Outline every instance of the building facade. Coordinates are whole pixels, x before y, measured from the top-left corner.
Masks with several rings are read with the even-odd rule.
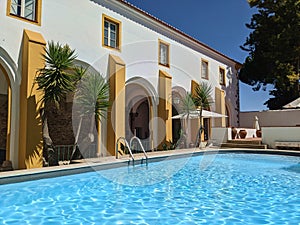
[[[105,119],[101,125],[101,155],[114,155],[116,140],[120,137],[130,138],[135,135],[142,139],[149,149],[156,149],[164,142],[178,138],[178,134],[182,128],[180,122],[172,120],[172,116],[180,113],[176,105],[187,92],[193,92],[194,83],[206,82],[213,87],[211,111],[226,115],[227,119],[223,118],[204,121],[207,128],[212,127],[238,126],[239,101],[238,86],[238,75],[239,63],[182,32],[177,29],[122,0],[6,0],[0,2],[0,101],[1,148],[6,160],[12,160],[14,168],[26,168],[25,162],[35,151],[40,152],[42,147],[42,130],[40,114],[42,92],[38,91],[34,80],[38,70],[46,64],[41,56],[48,41],[52,41],[67,44],[76,51],[78,57],[77,64],[86,66],[91,70],[96,71],[106,78],[110,85],[110,100],[112,104]],[[191,124],[197,128],[197,123]]]

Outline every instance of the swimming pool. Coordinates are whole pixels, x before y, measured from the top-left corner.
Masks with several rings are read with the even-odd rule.
[[[0,203],[0,224],[158,224],[300,224],[300,174],[297,170],[300,157],[248,154],[220,154],[214,156],[209,163],[205,162],[208,156],[202,155],[186,158],[182,158],[141,165],[132,166],[67,176],[6,185],[0,185],[1,198]]]

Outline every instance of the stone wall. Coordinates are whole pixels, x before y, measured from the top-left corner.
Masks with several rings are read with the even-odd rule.
[[[75,138],[74,139],[74,134],[73,129],[72,122],[72,102],[65,102],[61,103],[60,108],[58,109],[52,104],[46,106],[46,113],[48,120],[49,133],[54,145],[70,145],[74,144]]]

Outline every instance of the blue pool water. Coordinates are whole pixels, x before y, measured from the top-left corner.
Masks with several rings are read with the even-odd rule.
[[[146,166],[127,167],[75,175],[0,186],[0,224],[123,224],[212,224],[300,224],[300,184],[299,157],[243,154],[221,154],[212,156],[198,156],[152,163]]]

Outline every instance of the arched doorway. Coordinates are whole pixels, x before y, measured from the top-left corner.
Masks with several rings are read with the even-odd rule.
[[[182,87],[178,86],[176,86],[172,88],[172,117],[173,117],[180,114],[181,113],[182,101],[186,94],[186,90]],[[182,137],[184,131],[183,130],[183,119],[177,118],[176,119],[172,119],[172,131],[173,143],[177,145],[178,145],[180,140]]]
[[[126,82],[125,93],[125,103],[126,107],[125,112],[125,131],[126,135],[125,137],[128,141],[134,136],[138,137],[141,141],[146,151],[147,150],[152,150],[156,144],[155,130],[157,126],[154,119],[157,115],[156,102],[155,103],[156,95],[155,90],[149,82],[144,79],[139,77],[136,77],[131,79]]]
[[[182,122],[180,118],[176,118],[178,119],[172,119],[172,131],[173,143],[177,143],[181,136],[182,128]],[[178,93],[173,91],[172,94],[172,117],[173,117],[180,114],[180,103],[181,97]]]
[[[130,132],[132,136],[132,134],[142,140],[148,139],[149,137],[149,123],[150,119],[149,106],[149,102],[147,98],[143,98],[139,101],[136,101],[132,100],[133,102],[129,105],[132,105],[129,116]]]
[[[4,69],[0,63],[0,165],[2,165],[3,161],[8,160],[9,160],[9,130],[10,125],[9,116],[10,95],[10,83],[7,75],[5,70]]]

